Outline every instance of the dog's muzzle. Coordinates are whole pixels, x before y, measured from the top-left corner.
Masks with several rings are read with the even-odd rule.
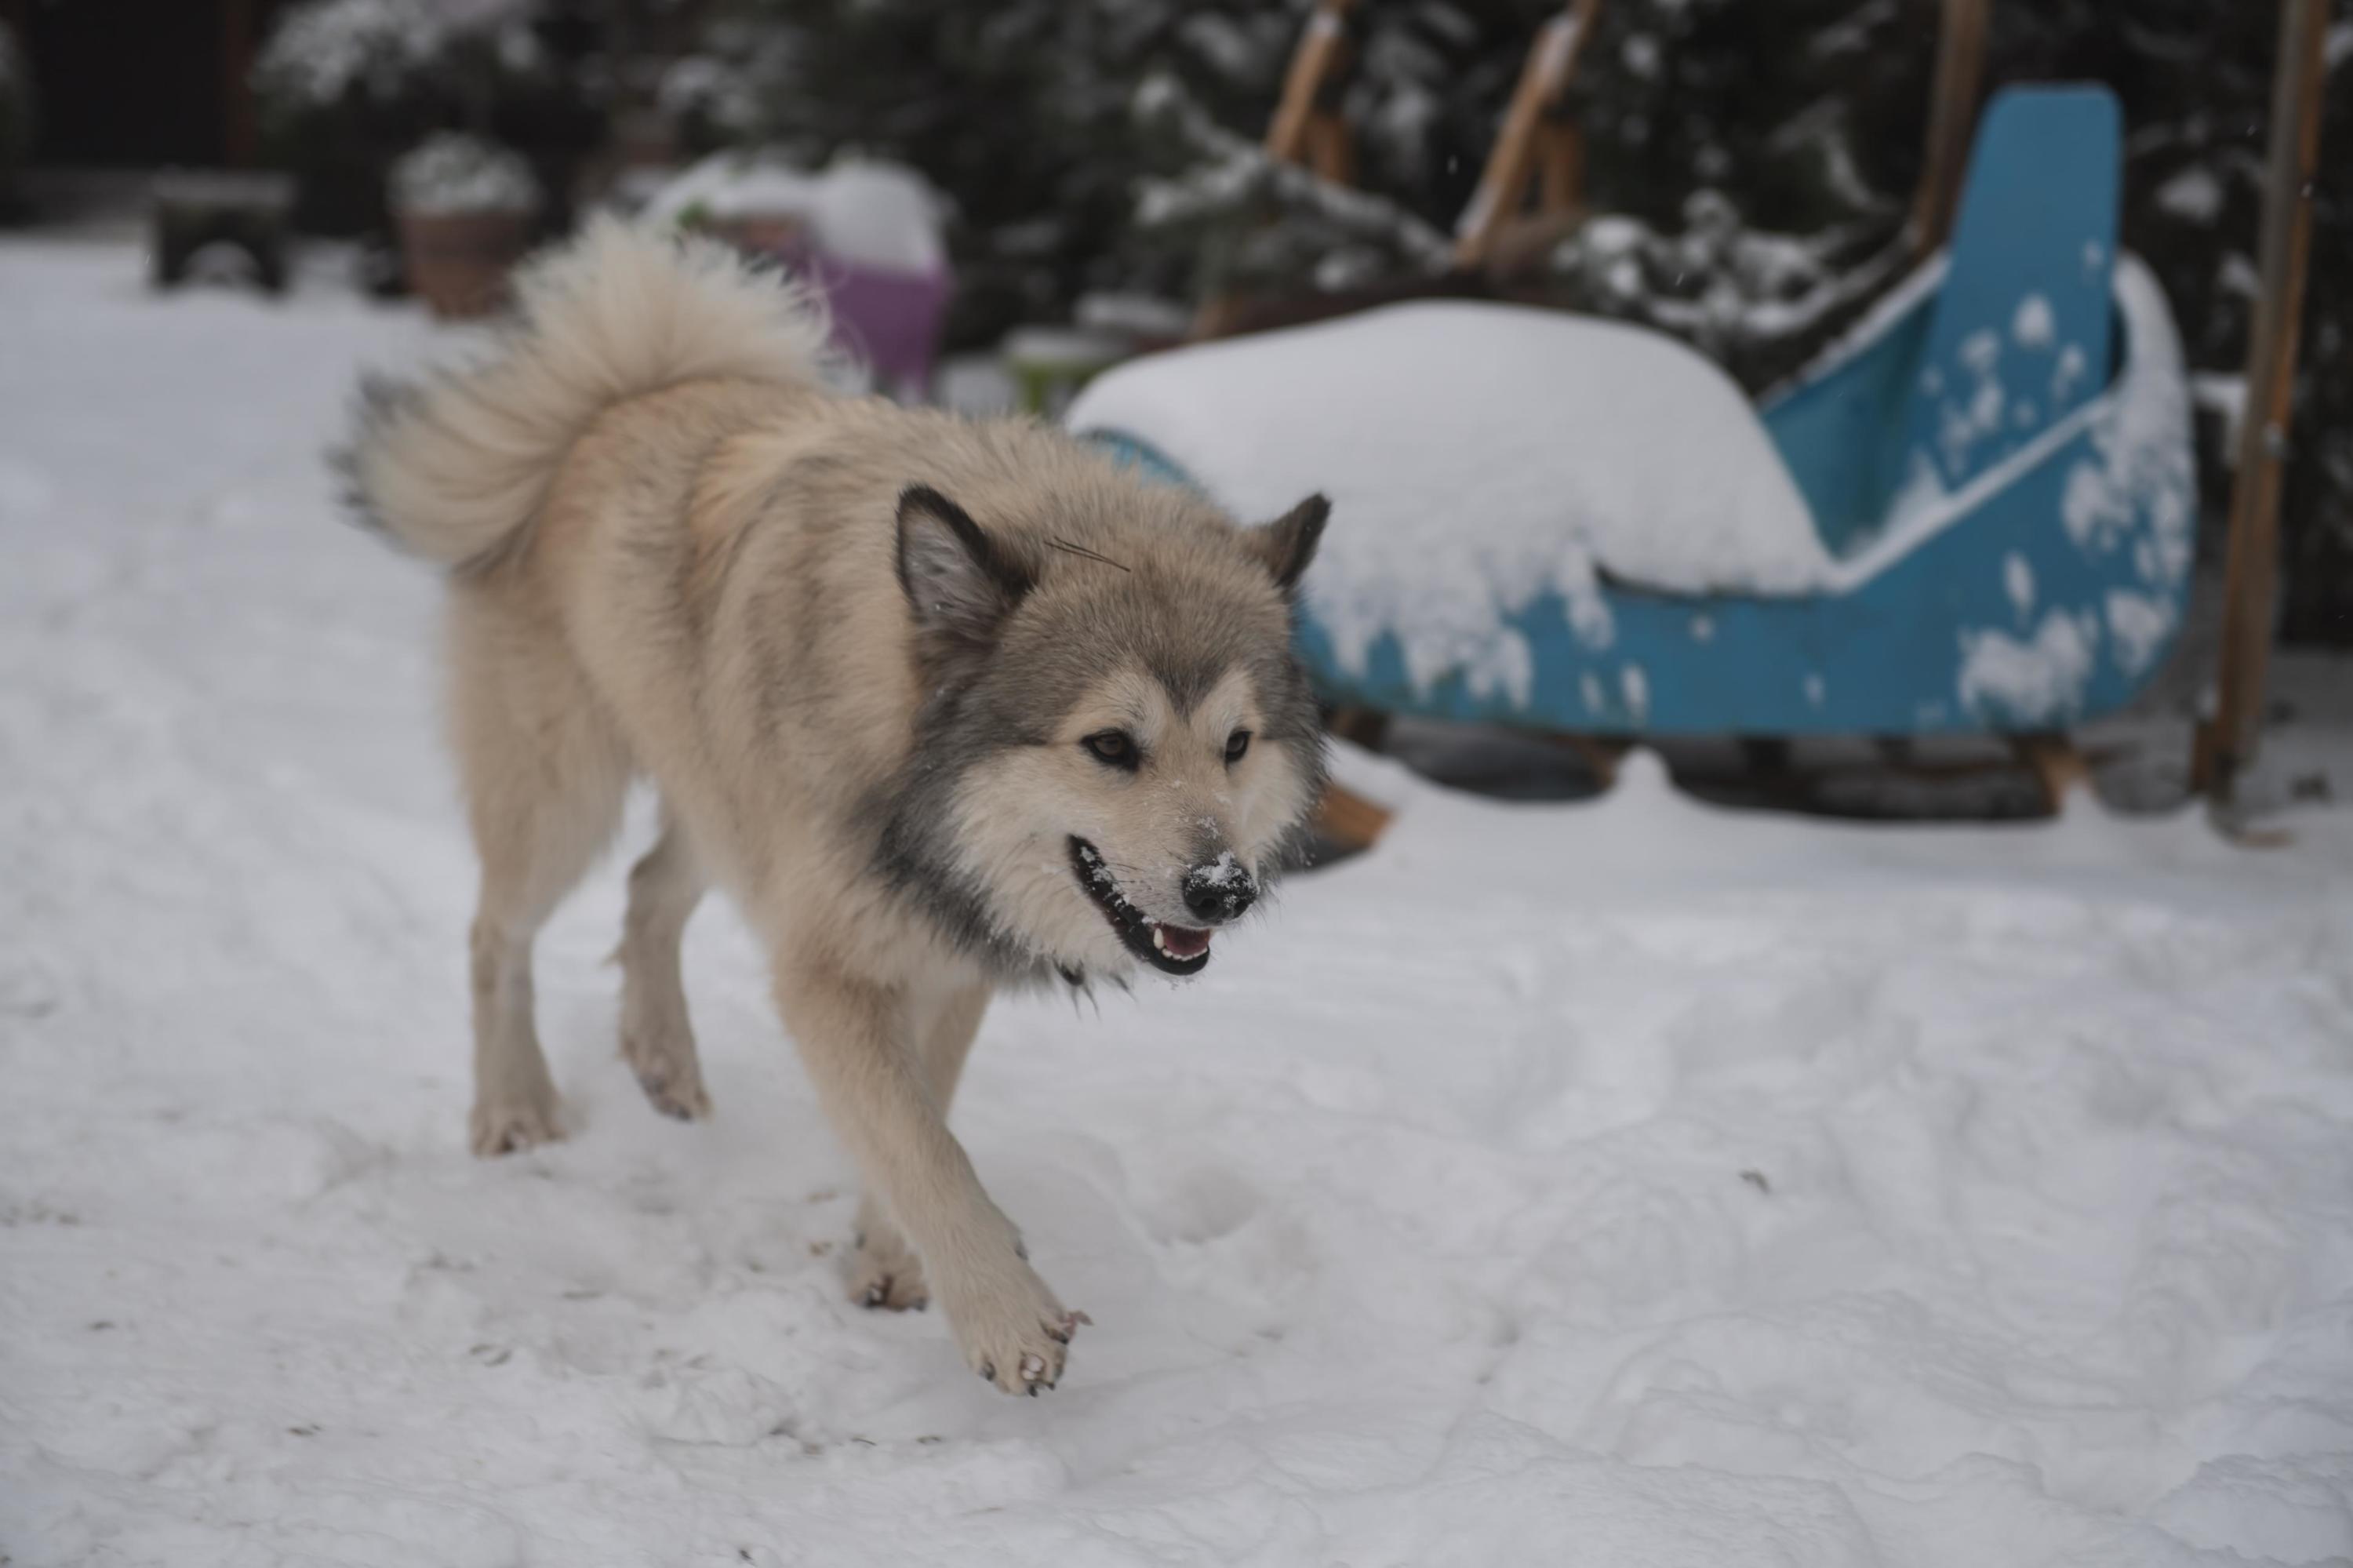
[[[1179,977],[1199,973],[1209,960],[1210,930],[1174,926],[1153,920],[1127,901],[1120,891],[1117,878],[1092,844],[1072,835],[1069,842],[1074,874],[1082,889],[1102,912],[1128,951],[1162,972]],[[1194,875],[1215,869],[1204,867],[1187,876],[1187,906],[1201,914],[1192,895]],[[1221,911],[1231,899],[1234,890],[1229,885],[1216,892],[1214,905]],[[1234,909],[1237,914],[1256,895],[1254,886]],[[1240,868],[1229,861],[1222,863],[1238,874]]]

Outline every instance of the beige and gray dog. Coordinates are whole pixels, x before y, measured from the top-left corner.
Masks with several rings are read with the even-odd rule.
[[[604,219],[522,277],[518,325],[484,362],[413,385],[367,387],[356,440],[341,458],[365,520],[448,570],[451,730],[483,874],[471,946],[477,1153],[492,1156],[562,1136],[559,1104],[533,1023],[533,935],[614,835],[633,778],[659,788],[665,829],[628,877],[619,1044],[657,1108],[687,1118],[710,1110],[680,980],[680,939],[708,881],[733,894],[772,957],[776,1001],[866,1186],[851,1293],[870,1305],[903,1308],[938,1298],[969,1365],[1009,1392],[1053,1386],[1077,1322],[1037,1273],[945,1122],[962,1064],[993,991],[1008,986],[1120,980],[1139,966],[1186,976],[1208,964],[1212,932],[1248,910],[1319,791],[1323,762],[1316,708],[1291,647],[1293,592],[1325,522],[1321,497],[1263,526],[1244,529],[1185,489],[1145,482],[1055,430],[1029,421],[976,422],[825,390],[822,315],[780,282],[713,245],[673,242]]]

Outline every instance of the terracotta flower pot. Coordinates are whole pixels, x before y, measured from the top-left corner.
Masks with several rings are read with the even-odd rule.
[[[404,262],[410,288],[425,300],[435,315],[444,319],[462,319],[489,313],[505,302],[510,272],[530,248],[531,215],[517,211],[434,213],[404,210],[398,216]]]

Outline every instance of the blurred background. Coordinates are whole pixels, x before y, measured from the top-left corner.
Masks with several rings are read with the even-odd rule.
[[[1943,10],[1936,0],[1609,0],[1551,116],[1576,131],[1575,170],[1547,212],[1465,267],[1448,250],[1542,27],[1561,9],[1527,0],[1377,0],[1345,7],[1343,48],[1314,91],[1336,140],[1299,152],[1322,178],[1303,180],[1262,146],[1306,29],[1308,5],[1199,0],[1028,0],[984,5],[904,0],[0,0],[0,212],[30,231],[142,233],[171,278],[224,238],[271,284],[302,254],[356,291],[423,293],[448,315],[485,308],[512,255],[598,204],[648,209],[794,258],[824,254],[872,299],[866,346],[887,389],[985,408],[1020,403],[1051,413],[1092,371],[1137,350],[1410,291],[1474,292],[1638,322],[1685,341],[1761,394],[1865,314],[1901,278],[1902,237],[1923,182]],[[2253,300],[2277,8],[2194,0],[2004,0],[1987,8],[1981,84],[2090,79],[2114,90],[2125,114],[2122,239],[2155,269],[2183,335],[2197,408],[2200,588],[2156,705],[2186,714],[2212,660],[2213,609]],[[2353,94],[2337,91],[2323,119],[2309,285],[2280,504],[2279,638],[2293,648],[2353,643]],[[2327,74],[2353,56],[2353,23],[2327,32]],[[2138,788],[2178,796],[2186,769],[2169,762]]]

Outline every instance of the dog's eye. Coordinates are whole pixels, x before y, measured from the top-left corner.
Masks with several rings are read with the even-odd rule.
[[[1081,743],[1092,755],[1103,763],[1127,770],[1134,770],[1139,766],[1140,758],[1134,740],[1125,731],[1108,730],[1085,736]]]
[[[1251,731],[1237,729],[1229,736],[1225,747],[1225,759],[1229,765],[1238,761],[1247,753],[1251,738]]]

